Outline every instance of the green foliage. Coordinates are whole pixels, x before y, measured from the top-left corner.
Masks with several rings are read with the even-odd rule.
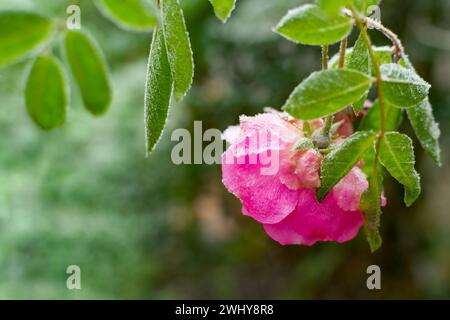
[[[64,40],[64,45],[66,58],[82,96],[85,107],[94,115],[98,116],[106,112],[112,100],[112,90],[108,72],[106,62],[100,49],[94,39],[85,32],[74,30],[68,30]]]
[[[421,193],[420,177],[414,168],[415,160],[413,146],[411,139],[406,135],[394,132],[386,134],[381,141],[379,159],[382,164],[397,181],[404,185],[405,189],[405,197],[404,199],[407,206],[411,206],[416,200]]]
[[[168,115],[170,99],[173,91],[173,95],[177,101],[181,101],[191,86],[193,80],[194,70],[193,55],[190,42],[189,35],[187,31],[183,11],[178,0],[161,0],[161,24],[154,33],[148,65],[145,102],[146,144],[147,153],[151,153],[162,135]]]
[[[32,13],[8,11],[0,12],[0,66],[7,64],[22,58],[42,45],[50,38],[53,28],[52,22],[46,18]]]
[[[330,115],[339,111],[358,100],[365,94],[372,84],[373,79],[359,72],[351,70],[342,69],[340,70],[327,70],[314,73],[300,84],[293,92],[283,107],[289,113],[296,118],[304,120],[311,120]]]
[[[356,42],[351,55],[346,61],[345,67],[349,69],[355,70],[370,76],[372,68],[370,59],[369,52],[364,42],[361,33]],[[364,103],[367,97],[368,91],[367,91],[360,100],[354,103],[353,107],[356,113],[359,113],[364,105]]]
[[[194,68],[193,57],[189,38],[185,23],[183,12],[179,4],[178,0],[162,0],[162,23],[164,31],[164,36],[166,44],[168,58],[174,84],[174,95],[177,101],[180,101],[188,91],[193,81]]]
[[[104,15],[110,19],[120,27],[132,31],[148,31],[154,28],[158,22],[157,14],[154,2],[150,2],[142,0],[96,0],[96,3]]]
[[[352,28],[352,24],[349,17],[341,16],[331,16],[321,10],[317,5],[307,4],[292,10],[285,16],[283,18],[275,28],[276,32],[290,40],[303,44],[310,45],[326,45],[335,43],[346,37],[350,32]]]
[[[411,123],[418,138],[422,146],[426,152],[437,165],[441,166],[441,152],[439,143],[439,139],[441,134],[439,126],[435,120],[433,114],[432,107],[428,99],[427,99],[418,105],[411,108],[407,109],[407,113]]]
[[[320,173],[321,186],[317,191],[317,198],[322,201],[335,185],[361,160],[368,149],[373,148],[373,144],[376,137],[375,132],[359,131],[347,139],[340,145],[325,157],[323,161],[322,161]]]
[[[318,5],[321,9],[329,14],[337,14],[341,8],[353,3],[353,0],[317,0]]]
[[[381,71],[383,78],[382,86],[385,94],[385,98],[388,103],[399,108],[407,108],[415,106],[421,102],[427,97],[430,87],[430,85],[416,74],[413,70],[405,68],[397,64],[390,63],[392,64],[385,64],[381,66]]]
[[[375,46],[373,48],[375,56],[380,64],[387,64],[392,62],[392,59],[393,51],[391,47],[384,47],[386,46],[381,47]],[[339,54],[335,54],[329,61],[329,68],[337,68],[338,66],[339,58]],[[353,59],[351,58],[354,48],[347,48],[346,53],[345,60],[347,61]],[[373,67],[372,69],[372,75],[373,73]]]
[[[145,97],[145,114],[146,148],[148,153],[151,153],[162,134],[166,121],[168,115],[170,99],[173,85],[164,37],[163,28],[157,27],[154,32],[150,53],[148,65],[147,79]]]
[[[381,167],[374,167],[378,159],[398,181],[405,185],[405,201],[408,206],[414,202],[420,193],[420,179],[414,168],[414,156],[412,144],[409,138],[396,132],[384,133],[397,130],[402,119],[402,108],[406,108],[413,127],[424,149],[436,163],[440,164],[439,128],[433,117],[431,106],[427,98],[430,85],[417,75],[406,54],[401,51],[401,59],[398,64],[392,63],[393,49],[389,47],[372,47],[362,16],[369,14],[368,7],[380,4],[379,0],[317,0],[317,4],[306,4],[289,11],[276,26],[275,31],[290,40],[307,45],[329,45],[344,39],[350,34],[355,21],[361,33],[354,46],[345,52],[345,68],[336,70],[338,57],[331,58],[329,65],[332,69],[314,73],[297,86],[283,106],[293,117],[303,120],[311,120],[327,117],[331,135],[335,135],[339,123],[332,123],[332,115],[352,105],[357,114],[361,111],[372,84],[377,84],[379,97],[385,96],[383,108],[377,100],[359,125],[361,130],[333,149],[324,159],[321,169],[322,186],[317,192],[318,199],[323,200],[330,190],[362,159],[366,160],[365,172],[371,174],[370,187],[362,198],[361,207],[366,217],[366,232],[373,252],[382,244],[378,231],[382,185],[380,176]],[[120,27],[135,31],[147,31],[155,27],[148,64],[145,98],[145,124],[147,153],[151,152],[160,138],[166,124],[172,94],[180,102],[192,86],[194,71],[193,54],[182,8],[178,0],[158,0],[158,11],[155,3],[142,0],[95,0],[101,12]],[[112,90],[106,61],[94,38],[84,32],[72,30],[66,32],[63,44],[67,60],[86,107],[94,115],[104,114],[112,101]],[[36,60],[28,80],[26,94],[27,109],[32,119],[44,129],[50,129],[64,124],[67,101],[67,94],[63,69],[51,55],[43,55]],[[0,38],[0,64],[5,64],[21,58],[41,46],[51,36],[53,23],[45,18],[27,13],[1,12],[0,17],[0,30],[15,30]],[[224,22],[228,19],[235,6],[236,0],[210,0],[217,17]],[[292,149],[301,150],[315,147],[311,139],[303,138]],[[348,9],[344,14],[343,7],[351,9],[353,17]],[[403,47],[396,45],[398,51]],[[376,148],[372,148],[376,139]]]
[[[68,98],[68,92],[65,78],[63,70],[59,62],[54,58],[50,56],[39,56],[34,62],[30,73],[27,82],[25,94],[27,110],[30,116],[38,126],[45,130],[49,130],[63,125],[65,121]]]
[[[377,99],[362,120],[360,125],[359,130],[372,130],[378,133],[381,129],[381,125],[380,107],[379,102]],[[385,104],[385,131],[397,131],[403,119],[402,113],[402,109],[394,107],[389,104]]]
[[[369,176],[368,180],[369,184],[369,188],[362,194],[360,207],[365,219],[364,229],[372,253],[379,249],[382,244],[382,239],[379,232],[380,221],[380,217],[382,213],[381,208],[382,188],[382,179],[381,168],[377,167],[376,173]]]
[[[332,14],[338,13],[340,8],[348,6],[354,4],[359,11],[366,15],[368,14],[367,9],[371,6],[380,4],[381,0],[317,0],[318,5],[324,10],[329,13]]]
[[[22,83],[31,64],[18,63],[0,71],[0,121],[2,130],[0,168],[0,194],[2,209],[0,213],[0,249],[2,256],[0,295],[1,299],[147,299],[151,298],[188,299],[202,298],[206,290],[213,300],[234,297],[246,299],[313,299],[330,295],[326,288],[332,280],[336,285],[331,295],[343,298],[373,298],[373,292],[357,289],[367,280],[360,267],[373,264],[374,257],[364,254],[361,238],[344,245],[330,244],[304,249],[296,247],[282,249],[265,238],[258,226],[244,219],[233,224],[233,232],[218,242],[208,237],[208,230],[223,232],[210,219],[204,228],[198,201],[207,198],[208,218],[219,210],[234,223],[240,205],[224,193],[220,184],[219,169],[208,166],[174,166],[170,161],[170,141],[165,139],[150,159],[142,158],[142,82],[145,77],[144,56],[150,41],[146,35],[134,35],[118,31],[95,11],[92,1],[82,0],[83,28],[93,31],[107,55],[114,74],[115,100],[107,116],[97,120],[85,112],[76,95],[71,103],[68,125],[54,132],[44,133],[37,131],[24,116]],[[201,119],[209,126],[224,128],[235,122],[238,115],[259,113],[262,105],[276,106],[283,103],[293,83],[319,61],[311,62],[311,53],[319,50],[297,48],[285,42],[281,46],[271,28],[287,9],[304,1],[297,0],[243,0],[226,27],[214,21],[206,0],[181,0],[181,4],[198,2],[195,19],[189,20],[191,39],[202,43],[195,46],[198,59],[197,83],[181,108],[172,109],[169,128],[189,127],[193,119]],[[396,196],[389,194],[383,227],[387,251],[375,256],[391,285],[383,287],[383,298],[430,299],[448,298],[450,291],[448,249],[450,243],[445,197],[449,185],[444,178],[449,171],[445,168],[438,170],[422,162],[421,169],[428,174],[429,191],[417,207],[407,210],[398,205]],[[416,18],[437,25],[444,22],[446,0],[433,1],[424,6],[424,0],[408,0],[408,15],[401,12],[401,1],[390,2],[401,14],[391,14],[389,7],[383,8],[383,22],[390,23],[405,36],[407,48],[414,48],[416,28],[402,28]],[[50,0],[1,0],[0,7],[26,8],[43,15],[63,18],[67,2]],[[433,77],[437,85],[432,98],[436,119],[447,120],[449,107],[445,78]],[[441,67],[442,50],[427,45],[425,54],[412,52],[413,57],[420,55],[421,73],[429,75]],[[83,290],[66,290],[64,268],[74,262],[82,267]],[[426,282],[400,270],[398,265],[407,270],[424,270],[433,274]],[[277,255],[276,273],[273,266],[266,267],[267,256]],[[207,182],[206,189],[219,190],[213,197],[198,190]],[[448,140],[444,134],[442,147],[448,152]],[[396,253],[399,259],[397,265],[389,262]],[[341,275],[343,268],[356,276]],[[211,203],[224,204],[217,210]],[[389,178],[385,190],[392,190]],[[252,278],[243,271],[252,269]],[[83,169],[73,171],[82,162]]]
[[[371,76],[371,63],[368,50],[363,40],[361,34],[357,40],[351,54],[346,61],[345,68],[352,69]]]
[[[213,6],[215,14],[221,21],[225,23],[227,21],[235,7],[236,1],[237,0],[209,0]]]
[[[276,1],[246,0],[240,1],[238,10],[233,11],[233,19],[228,19],[226,27],[220,26],[213,29],[217,36],[227,40],[231,43],[255,47],[258,47],[263,44],[270,45],[275,41],[279,40],[279,35],[272,30],[274,26],[286,12],[286,8],[291,8],[299,5],[299,0],[278,0]]]

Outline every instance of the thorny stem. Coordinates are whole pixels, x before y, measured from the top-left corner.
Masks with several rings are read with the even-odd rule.
[[[338,68],[340,69],[344,68],[346,60],[346,54],[348,42],[348,38],[344,38],[340,43],[339,53],[339,57]],[[343,111],[351,118],[354,117],[355,113],[354,114],[354,109],[350,106]]]
[[[360,30],[363,40],[367,48],[372,61],[373,66],[375,71],[375,75],[379,101],[380,107],[380,123],[381,131],[379,136],[379,140],[383,139],[385,132],[385,104],[384,95],[382,87],[382,77],[379,63],[375,54],[372,44],[371,40],[365,27],[363,23],[360,15],[354,7],[353,5],[351,11],[352,9],[353,16],[357,25]]]
[[[325,70],[328,68],[328,51],[329,47],[327,45],[323,45],[325,46],[322,46],[322,69]]]
[[[326,117],[324,127],[321,133],[321,135],[325,138],[326,142],[330,140],[330,131],[332,124],[334,120],[334,115],[329,115],[331,116]],[[322,69],[327,71],[328,67],[328,59],[329,55],[328,54],[329,48],[327,45],[323,45],[325,46],[322,46]]]
[[[345,39],[341,40],[339,54],[339,62],[338,66],[340,69],[344,68],[345,64],[345,59],[347,46],[348,42],[347,38],[343,38]]]
[[[365,16],[361,16],[357,15],[362,24],[367,26],[370,29],[374,29],[379,31],[385,35],[393,44],[394,48],[395,62],[397,63],[401,57],[405,54],[404,46],[398,36],[391,30],[383,25],[380,21]],[[354,7],[350,10],[344,9],[345,14],[356,19],[355,14],[356,16],[357,12]]]
[[[390,39],[394,46],[394,57],[395,63],[398,63],[400,59],[404,54],[404,48],[401,41],[397,35],[392,31],[384,26],[378,21],[374,19],[367,17],[364,18],[366,24],[368,28],[372,28],[377,30],[384,34],[388,39]]]
[[[381,129],[376,142],[375,150],[375,154],[373,168],[373,174],[374,178],[377,174],[378,160],[380,149],[381,142],[384,136],[385,132],[385,103],[383,91],[382,86],[382,78],[379,61],[377,59],[373,49],[371,40],[369,36],[366,28],[359,13],[352,4],[351,10],[356,23],[361,33],[363,39],[370,55],[375,72],[378,96],[380,108],[380,125]]]
[[[331,115],[326,118],[325,123],[323,129],[323,135],[327,137],[331,136],[330,135],[330,131],[335,117],[333,116],[335,115]]]

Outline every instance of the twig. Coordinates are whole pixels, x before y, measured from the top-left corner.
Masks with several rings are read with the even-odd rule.
[[[341,40],[340,45],[339,58],[339,62],[338,66],[340,69],[344,68],[345,64],[346,52],[348,42],[347,38],[343,38],[345,39]]]

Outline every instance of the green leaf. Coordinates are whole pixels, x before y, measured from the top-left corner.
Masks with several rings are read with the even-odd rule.
[[[85,106],[93,115],[100,115],[106,112],[112,100],[112,93],[111,84],[107,67],[106,62],[99,47],[92,37],[84,32],[75,30],[69,30],[66,34],[64,42],[65,52],[66,58],[79,89]]]
[[[379,102],[377,99],[369,110],[367,114],[362,120],[359,129],[362,130],[372,130],[376,132],[381,132],[380,117],[380,107]],[[391,105],[385,103],[385,131],[396,131],[400,125],[403,118],[402,113],[402,109],[394,107]]]
[[[282,19],[275,28],[276,32],[290,40],[303,44],[310,45],[326,45],[335,43],[348,36],[352,28],[352,24],[350,18],[345,16],[331,16],[321,10],[317,5],[308,4],[289,11]]]
[[[359,99],[370,89],[373,79],[359,72],[351,70],[341,69],[339,70],[327,70],[314,73],[300,84],[292,93],[283,107],[288,112],[297,119],[308,120],[316,119],[336,113]]]
[[[356,42],[351,55],[346,61],[345,68],[352,69],[368,75],[370,76],[372,67],[368,49],[367,48],[362,37],[361,33]],[[355,113],[359,113],[363,107],[369,91],[367,91],[362,98],[353,105]]]
[[[415,106],[421,102],[427,97],[430,87],[430,85],[416,74],[413,70],[407,69],[397,64],[392,63],[390,64],[385,64],[381,66],[382,78],[383,78],[382,85],[386,101],[393,106],[400,108],[407,108]]]
[[[96,0],[96,3],[102,13],[122,29],[134,31],[148,31],[154,28],[158,22],[157,14],[155,6],[150,4],[155,3],[153,1],[149,2],[142,0]]]
[[[439,144],[439,140],[441,133],[439,127],[434,118],[431,104],[427,98],[425,101],[414,107],[407,109],[407,113],[411,123],[418,138],[422,146],[426,152],[437,165],[441,166],[441,152]]]
[[[7,64],[22,58],[27,55],[36,50],[48,40],[52,34],[53,26],[50,20],[35,14],[23,12],[2,11],[4,12],[0,12],[0,66]]]
[[[358,38],[352,51],[352,53],[346,61],[345,68],[352,69],[371,76],[371,63],[368,50],[365,44],[362,36],[360,35]]]
[[[376,136],[375,132],[359,131],[347,139],[340,145],[325,157],[321,165],[321,175],[320,173],[321,186],[317,191],[317,197],[319,201],[322,201],[331,190],[363,157],[366,152],[373,147]]]
[[[321,9],[329,14],[334,14],[339,13],[341,8],[346,6],[352,3],[355,0],[317,0],[318,5]]]
[[[387,64],[392,62],[392,59],[393,51],[391,47],[384,46],[382,47],[374,47],[374,52],[376,57],[380,64]],[[333,56],[329,61],[329,68],[332,69],[338,68],[339,57],[339,53]],[[346,51],[346,61],[350,60],[354,49],[352,46],[352,48],[348,48]],[[373,65],[372,67],[372,74],[374,74]]]
[[[369,188],[362,194],[360,207],[363,214],[365,222],[364,227],[366,236],[372,253],[379,249],[382,244],[382,239],[379,233],[380,219],[382,213],[381,209],[382,185],[382,179],[381,168],[378,167],[378,169],[375,174],[370,174],[368,180],[369,184]]]
[[[68,91],[63,69],[58,61],[54,58],[50,56],[39,56],[34,62],[26,84],[25,97],[26,105],[28,113],[35,123],[44,130],[49,130],[63,125],[65,121],[68,98]]]
[[[227,21],[235,7],[236,0],[209,0],[212,5],[214,9],[215,14],[221,21],[225,23]]]
[[[413,146],[411,139],[406,135],[394,132],[386,134],[382,140],[380,146],[379,159],[382,164],[397,181],[404,185],[405,189],[405,202],[407,206],[411,206],[417,199],[421,192],[420,177],[414,168],[415,160]]]
[[[359,130],[368,131],[381,132],[380,113],[380,107],[379,102],[380,101],[376,100],[371,107],[368,112],[366,116],[364,116],[359,126]],[[396,131],[400,125],[403,119],[403,109],[397,108],[385,103],[385,131]],[[361,168],[367,175],[371,175],[373,170],[373,166],[375,158],[375,154],[374,150],[371,150],[365,154],[363,158],[365,165]]]
[[[168,115],[171,94],[172,92],[173,81],[171,76],[170,67],[168,60],[163,31],[159,26],[154,30],[148,65],[145,99],[145,116],[146,144],[147,152],[151,153],[162,135]]]
[[[189,38],[184,19],[184,16],[178,0],[161,0],[162,4],[163,26],[168,58],[174,83],[174,95],[177,101],[181,100],[187,92],[192,84],[194,68],[193,57]]]

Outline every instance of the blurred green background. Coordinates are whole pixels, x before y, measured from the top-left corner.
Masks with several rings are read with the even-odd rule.
[[[124,32],[101,15],[90,0],[0,0],[0,9],[9,8],[31,10],[53,18],[66,19],[66,6],[79,2],[82,12],[82,25],[97,38],[109,62],[114,80],[114,104],[105,116],[95,119],[84,110],[74,86],[67,125],[49,133],[41,132],[27,117],[23,96],[25,77],[30,67],[30,60],[0,70],[0,299],[120,299],[208,298],[286,299],[377,298],[387,299],[450,298],[450,168],[449,164],[450,96],[450,0],[383,0],[381,12],[383,22],[400,35],[411,58],[421,75],[433,85],[431,96],[435,114],[441,124],[444,167],[436,168],[417,146],[418,169],[422,175],[423,193],[419,201],[409,210],[402,203],[402,188],[391,180],[386,181],[389,203],[382,217],[383,248],[372,256],[362,232],[351,242],[344,244],[323,243],[310,247],[297,246],[283,247],[268,238],[260,226],[241,214],[239,202],[222,186],[220,166],[195,165],[175,166],[170,159],[171,148],[177,143],[169,141],[174,128],[192,128],[194,119],[203,121],[203,128],[223,129],[238,122],[239,114],[257,114],[266,106],[279,107],[297,84],[312,71],[320,68],[320,49],[295,45],[274,34],[271,29],[287,10],[305,2],[300,0],[239,0],[233,16],[225,26],[215,18],[207,0],[182,0],[195,55],[196,71],[194,86],[183,103],[172,105],[169,127],[155,152],[146,160],[144,142],[143,99],[147,56],[152,35]],[[382,271],[382,291],[369,291],[366,286],[366,267],[378,264]],[[66,287],[66,267],[74,264],[81,267],[82,290],[69,291]],[[374,41],[380,45],[389,44],[381,37],[373,33]],[[405,122],[402,131],[412,134],[410,126]],[[53,52],[61,54],[57,41]]]

